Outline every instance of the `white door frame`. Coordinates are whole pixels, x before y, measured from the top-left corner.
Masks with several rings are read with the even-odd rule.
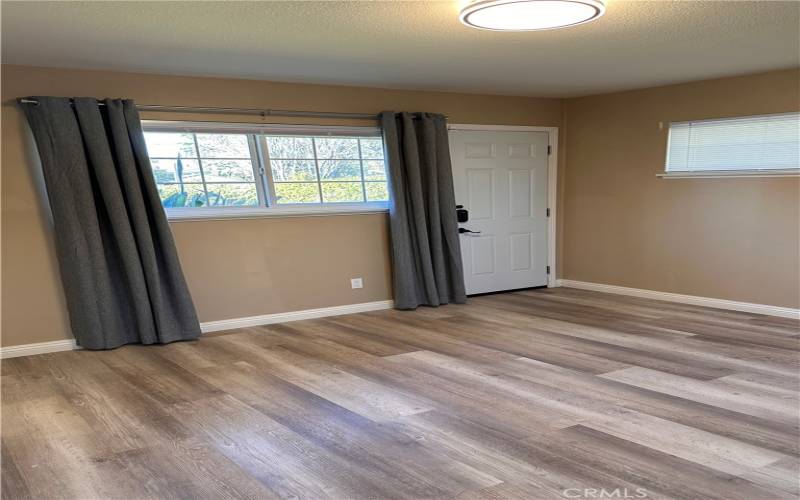
[[[557,227],[557,175],[558,163],[557,159],[558,145],[558,127],[521,126],[509,125],[452,124],[448,124],[448,130],[485,131],[532,132],[548,132],[548,143],[550,150],[548,157],[548,198],[547,203],[550,213],[548,220],[548,265],[550,270],[547,287],[557,287],[556,237]]]

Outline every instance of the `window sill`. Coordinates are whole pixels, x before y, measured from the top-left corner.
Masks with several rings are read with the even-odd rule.
[[[306,206],[260,207],[227,207],[215,208],[211,207],[191,208],[166,208],[165,212],[170,222],[202,220],[216,220],[239,219],[270,218],[320,216],[354,215],[378,213],[388,213],[388,203],[359,203],[355,204],[343,203],[339,204]]]
[[[656,174],[656,177],[667,179],[681,179],[704,178],[738,178],[791,177],[796,177],[800,176],[800,169],[789,169],[785,170],[731,170],[705,171],[667,172]]]

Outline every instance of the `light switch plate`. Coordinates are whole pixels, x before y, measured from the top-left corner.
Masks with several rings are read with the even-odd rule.
[[[351,288],[354,289],[358,289],[363,288],[363,283],[362,278],[352,278],[351,281]]]

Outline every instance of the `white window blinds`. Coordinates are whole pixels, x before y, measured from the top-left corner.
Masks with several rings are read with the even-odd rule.
[[[758,171],[756,170],[792,170],[800,168],[800,113],[781,114],[685,122],[675,122],[670,124],[666,166],[666,172]]]

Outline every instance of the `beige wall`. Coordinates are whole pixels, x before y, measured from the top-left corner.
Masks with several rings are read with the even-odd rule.
[[[569,279],[797,308],[800,304],[799,276],[800,186],[799,178],[657,179],[654,174],[663,171],[667,130],[659,130],[659,122],[785,112],[800,110],[800,72],[791,70],[565,100],[566,127],[563,214],[562,277]]]
[[[800,182],[797,178],[662,180],[654,176],[663,169],[667,133],[658,122],[800,110],[800,73],[792,70],[581,98],[561,100],[292,84],[257,81],[52,69],[2,65],[2,345],[7,346],[70,338],[37,160],[18,108],[8,101],[24,95],[78,95],[131,97],[141,103],[156,104],[377,112],[384,109],[433,111],[448,114],[452,123],[511,124],[561,127],[558,238],[559,275],[570,279],[791,307],[799,307]],[[348,216],[177,222],[172,224],[182,264],[202,321],[208,321],[387,299],[391,298],[387,220],[384,214]],[[196,115],[143,114],[144,118],[197,119]],[[349,277],[363,276],[365,288],[351,291]],[[241,116],[214,117],[222,121],[245,121]],[[218,258],[232,253],[236,259]]]
[[[322,110],[377,113],[382,110],[421,110],[448,114],[452,123],[507,124],[561,126],[562,100],[276,83],[248,80],[166,76],[39,68],[2,65],[2,345],[6,346],[70,338],[47,212],[41,201],[43,196],[37,161],[19,109],[8,101],[26,95],[126,97],[148,104]],[[268,219],[178,222],[172,224],[180,257],[202,322],[295,310],[390,299],[390,288],[387,216],[369,215]],[[177,119],[197,119],[197,115],[142,114],[144,118]],[[349,277],[364,277],[364,289],[350,290]],[[245,121],[242,117],[216,117],[225,121]],[[235,255],[234,259],[222,259],[221,255]]]

